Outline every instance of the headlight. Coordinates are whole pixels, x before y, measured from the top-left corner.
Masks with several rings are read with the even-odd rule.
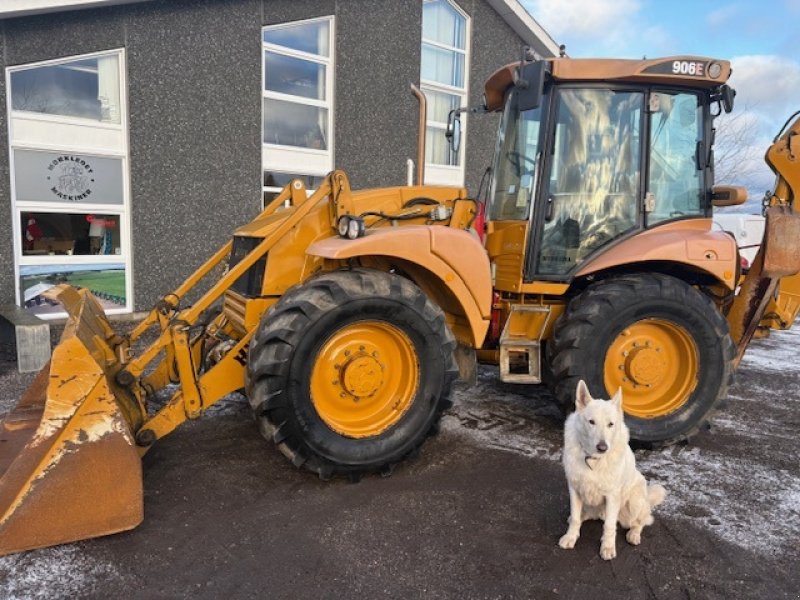
[[[341,237],[349,239],[355,239],[364,235],[365,231],[365,226],[362,218],[346,215],[344,215],[338,219],[337,230]]]

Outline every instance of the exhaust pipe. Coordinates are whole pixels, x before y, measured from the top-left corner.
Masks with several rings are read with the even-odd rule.
[[[419,117],[419,127],[417,157],[417,185],[424,186],[425,161],[426,127],[427,123],[427,100],[425,95],[417,86],[412,83],[411,86],[412,93],[416,96],[420,104]]]

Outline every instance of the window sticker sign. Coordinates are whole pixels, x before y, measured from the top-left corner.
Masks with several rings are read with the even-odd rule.
[[[17,201],[122,205],[123,201],[122,159],[70,153],[61,153],[25,150],[14,150],[14,171]]]

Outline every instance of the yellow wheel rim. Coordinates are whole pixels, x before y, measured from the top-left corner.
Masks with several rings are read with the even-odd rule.
[[[315,359],[310,380],[310,393],[313,404],[320,418],[334,431],[347,437],[360,438],[378,435],[397,423],[410,407],[416,394],[419,380],[419,366],[416,352],[410,338],[398,328],[381,321],[362,321],[340,328],[324,342]]]
[[[681,408],[688,400],[698,381],[698,350],[693,340],[686,330],[675,323],[658,319],[644,319],[633,324],[621,332],[609,347],[604,363],[604,383],[609,394],[614,394],[620,386],[623,391],[623,408],[628,415],[641,418],[655,418],[665,416]]]

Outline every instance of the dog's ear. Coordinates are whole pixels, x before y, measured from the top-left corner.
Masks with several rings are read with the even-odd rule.
[[[592,399],[588,388],[583,380],[580,380],[577,385],[575,407],[576,405],[576,411],[580,412],[585,408]]]
[[[611,399],[612,405],[620,412],[622,412],[622,390],[620,386],[614,395]]]

